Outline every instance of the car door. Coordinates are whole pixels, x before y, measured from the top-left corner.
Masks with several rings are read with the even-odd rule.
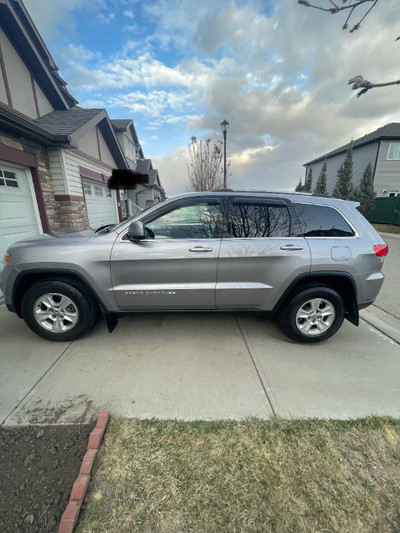
[[[111,258],[111,274],[114,293],[118,305],[121,310],[194,309],[215,309],[215,290],[217,275],[217,261],[221,243],[220,228],[220,202],[218,198],[201,198],[197,197],[169,204],[142,218],[145,228],[146,239],[132,243],[127,237],[127,232],[117,239],[113,247]]]
[[[295,222],[295,217],[290,204],[280,199],[238,196],[232,198],[225,217],[224,230],[218,265],[218,279],[216,291],[216,304],[218,309],[249,309],[272,310],[285,290],[297,276],[310,271],[310,251],[307,241],[302,237],[294,237],[293,226]]]

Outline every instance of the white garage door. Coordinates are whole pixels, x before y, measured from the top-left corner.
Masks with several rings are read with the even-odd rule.
[[[84,191],[90,226],[95,229],[103,225],[111,223],[118,223],[118,218],[115,192],[108,189],[107,185],[88,179],[83,179]]]
[[[1,261],[8,247],[15,242],[41,233],[42,229],[38,212],[33,200],[34,194],[30,174],[30,170],[11,166],[4,164],[0,160],[0,255]]]

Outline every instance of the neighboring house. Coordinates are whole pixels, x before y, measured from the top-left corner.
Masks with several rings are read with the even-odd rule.
[[[400,123],[390,123],[367,135],[353,142],[353,182],[356,186],[361,179],[367,165],[371,163],[373,171],[375,191],[378,197],[384,197],[400,195]],[[328,193],[332,193],[337,179],[337,172],[344,159],[350,143],[317,158],[305,164],[306,170],[306,177],[312,166],[313,184],[314,188],[325,159],[327,163],[327,175]]]
[[[130,169],[141,174],[145,174],[149,176],[149,183],[145,185],[137,184],[135,188],[126,191],[127,213],[131,215],[165,199],[165,192],[161,184],[157,170],[153,168],[151,159],[145,159],[143,151],[141,146],[132,120],[127,119],[111,120],[118,140],[127,159],[128,163]]]
[[[34,235],[68,229],[80,229],[123,220],[127,216],[125,203],[121,199],[119,191],[110,191],[106,185],[113,169],[132,169],[131,152],[125,146],[121,148],[109,117],[104,109],[83,109],[68,91],[52,58],[21,0],[0,0],[0,258],[12,242]],[[138,156],[144,157],[135,131],[135,143],[140,146],[134,148],[133,160]]]

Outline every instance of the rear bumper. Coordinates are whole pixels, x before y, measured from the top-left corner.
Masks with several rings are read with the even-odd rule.
[[[358,309],[360,310],[364,309],[369,306],[373,304],[375,301],[375,297],[374,299],[364,302],[358,305]]]

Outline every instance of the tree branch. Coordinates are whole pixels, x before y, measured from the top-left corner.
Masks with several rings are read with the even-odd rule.
[[[332,14],[336,14],[342,11],[351,10],[342,29],[347,29],[349,20],[356,9],[362,5],[368,2],[372,2],[373,4],[367,11],[358,23],[357,22],[349,32],[353,32],[359,29],[363,21],[373,8],[375,7],[379,0],[361,0],[353,1],[352,3],[339,6],[331,0],[327,0],[334,7],[322,7],[322,6],[309,3],[308,0],[298,0],[298,3],[301,5],[326,12]]]
[[[373,88],[379,87],[383,87],[395,85],[400,85],[400,80],[396,80],[391,82],[379,83],[373,83],[369,81],[364,79],[360,74],[348,81],[348,85],[353,85],[351,90],[357,90],[361,88],[360,92],[356,94],[359,98],[363,94],[364,94],[368,91]]]

